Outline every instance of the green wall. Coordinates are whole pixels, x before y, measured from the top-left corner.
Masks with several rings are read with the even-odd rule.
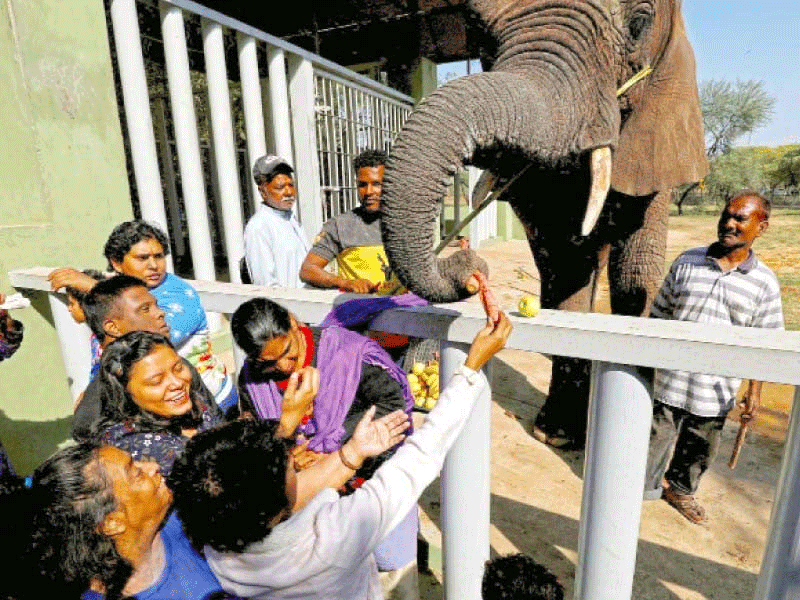
[[[6,274],[9,270],[40,265],[49,266],[103,267],[101,248],[113,225],[132,216],[121,133],[113,81],[103,1],[97,0],[7,0],[0,4],[0,101],[4,109],[0,115],[0,176],[3,182],[0,203],[0,293],[13,293]],[[18,472],[27,473],[67,438],[72,404],[46,295],[33,294],[32,307],[13,314],[26,325],[24,344],[11,360],[0,363],[0,435]]]

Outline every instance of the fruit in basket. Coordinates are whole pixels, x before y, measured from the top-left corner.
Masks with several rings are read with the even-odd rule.
[[[418,362],[414,363],[412,367],[412,372],[407,374],[410,389],[414,398],[415,406],[429,410],[435,406],[439,396],[439,362],[436,360],[431,360],[426,363]]]
[[[525,295],[519,300],[518,309],[521,314],[526,317],[533,317],[537,315],[540,309],[540,302],[539,298],[531,295]]]

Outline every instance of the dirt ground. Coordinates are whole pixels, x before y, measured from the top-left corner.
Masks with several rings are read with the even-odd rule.
[[[765,384],[762,413],[750,432],[736,468],[731,471],[727,465],[738,427],[735,410],[727,422],[720,454],[702,482],[698,497],[711,518],[706,524],[692,525],[664,501],[644,502],[633,597],[638,600],[742,600],[752,598],[764,549],[792,395],[792,386]],[[492,555],[524,551],[553,570],[565,584],[568,598],[574,593],[583,463],[581,451],[559,451],[539,443],[530,434],[532,421],[543,403],[549,380],[550,361],[542,355],[506,349],[496,359],[493,386],[491,545]],[[526,293],[538,294],[538,277],[525,241],[513,241],[484,245],[479,252],[490,265],[490,281],[503,309],[514,311],[519,298]],[[421,500],[422,535],[430,544],[431,575],[422,576],[423,598],[430,600],[442,598],[439,516],[439,481],[429,487]],[[712,231],[670,232],[668,257],[687,248],[714,240]],[[602,280],[599,299],[600,310],[607,310],[607,284]]]

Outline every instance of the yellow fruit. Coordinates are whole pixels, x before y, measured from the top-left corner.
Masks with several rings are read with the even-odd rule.
[[[412,373],[418,376],[422,374],[423,373],[425,369],[425,365],[421,362],[415,362],[412,367]]]
[[[526,317],[533,317],[537,315],[540,309],[540,301],[538,297],[527,295],[519,300],[518,307],[519,313]]]
[[[414,402],[415,406],[418,407],[424,407],[425,401],[425,399],[421,397],[415,397]]]
[[[419,379],[417,375],[412,373],[411,373],[407,375],[407,379],[410,385],[418,384],[419,383]]]
[[[425,399],[424,405],[425,409],[430,410],[434,407],[436,403],[436,399],[432,398],[433,397],[429,397]]]

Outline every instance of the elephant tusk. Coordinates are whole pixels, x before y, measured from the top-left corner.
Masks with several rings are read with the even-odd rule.
[[[610,147],[605,146],[593,150],[591,156],[591,189],[581,230],[581,236],[588,236],[594,227],[600,215],[610,187],[612,162]]]
[[[471,200],[471,207],[474,208],[480,205],[481,203],[495,187],[499,178],[488,170],[484,170],[479,177],[473,189]]]

